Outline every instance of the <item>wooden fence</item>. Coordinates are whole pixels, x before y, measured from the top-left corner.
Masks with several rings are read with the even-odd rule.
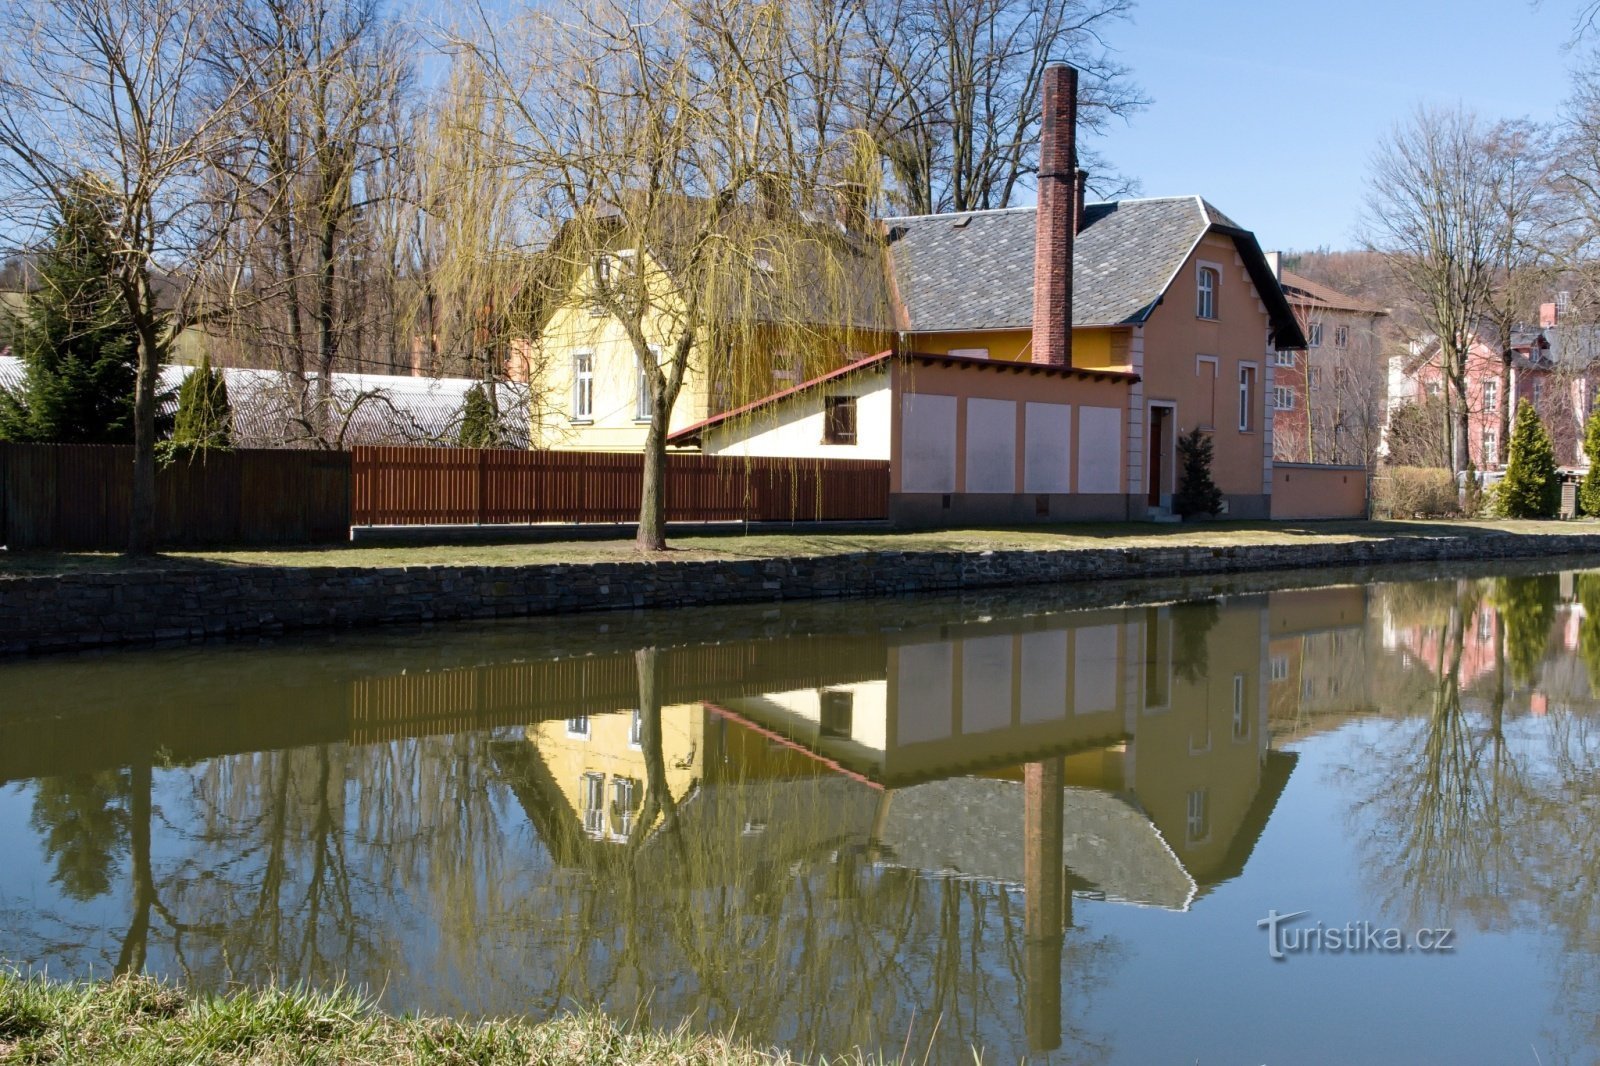
[[[631,522],[637,519],[644,461],[640,454],[385,447],[358,447],[349,452],[237,450],[157,467],[157,539],[164,546],[329,543],[348,540],[350,525],[581,523]],[[668,457],[667,510],[671,521],[788,521],[881,519],[887,515],[889,463],[876,461],[757,459],[675,454]],[[123,446],[0,444],[0,542],[14,549],[115,550],[126,545],[131,515],[132,448]]]
[[[157,468],[157,539],[162,545],[297,544],[348,541],[350,520],[350,458],[346,453],[279,450],[243,450],[211,453],[203,459],[181,460]],[[33,445],[0,443],[0,539],[11,549],[114,550],[126,546],[130,526],[133,449],[128,446],[90,445]]]
[[[641,454],[543,451],[505,451],[364,446],[353,449],[353,525],[576,523],[631,522],[638,518],[643,466]],[[668,521],[787,521],[883,519],[887,514],[889,464],[883,461],[758,458],[669,454],[666,490]]]

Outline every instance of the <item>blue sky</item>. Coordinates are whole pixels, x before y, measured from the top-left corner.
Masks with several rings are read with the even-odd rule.
[[[1524,0],[1343,0],[1324,5],[1267,0],[1142,0],[1131,25],[1119,26],[1109,40],[1154,104],[1095,143],[1115,168],[1141,182],[1143,195],[1202,194],[1273,248],[1354,247],[1368,161],[1379,140],[1420,102],[1464,104],[1488,118],[1524,116],[1543,121],[1555,119],[1569,91],[1571,70],[1581,55],[1566,48],[1579,0],[1546,0],[1536,8]]]

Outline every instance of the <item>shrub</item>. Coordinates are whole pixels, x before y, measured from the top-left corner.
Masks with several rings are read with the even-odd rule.
[[[1506,472],[1497,497],[1499,515],[1512,518],[1549,518],[1556,514],[1560,501],[1560,482],[1552,444],[1543,424],[1530,402],[1525,399],[1519,403],[1511,438]]]
[[[1445,515],[1457,513],[1459,508],[1455,478],[1447,468],[1395,466],[1386,468],[1375,481],[1376,510],[1391,517],[1412,517],[1418,515]]]
[[[1579,489],[1579,507],[1582,514],[1600,517],[1600,408],[1590,415],[1585,427],[1583,446],[1590,467]]]
[[[211,368],[208,356],[203,356],[200,365],[187,375],[179,388],[178,407],[172,438],[162,450],[167,459],[182,455],[193,456],[211,450],[226,450],[232,447],[231,428],[231,405],[225,379],[221,371]]]
[[[1209,435],[1197,427],[1179,437],[1177,446],[1180,469],[1177,490],[1173,498],[1173,511],[1184,518],[1200,514],[1216,515],[1221,512],[1222,494],[1211,478],[1213,443]]]

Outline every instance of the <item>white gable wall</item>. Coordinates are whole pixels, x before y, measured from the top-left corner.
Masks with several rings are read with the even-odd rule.
[[[886,461],[890,458],[892,407],[888,373],[854,375],[843,380],[814,387],[753,412],[747,419],[735,419],[706,431],[703,441],[703,453],[759,457],[858,459]],[[856,396],[856,445],[824,444],[825,417],[824,401],[827,396]]]

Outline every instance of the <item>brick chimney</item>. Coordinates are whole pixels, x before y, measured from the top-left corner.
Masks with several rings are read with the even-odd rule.
[[[1557,303],[1552,302],[1540,304],[1539,311],[1539,325],[1541,329],[1551,328],[1557,325],[1559,316]]]
[[[1051,64],[1043,75],[1041,144],[1036,217],[1032,362],[1060,366],[1071,366],[1071,335],[1074,237],[1077,231],[1078,170],[1075,139],[1078,70],[1066,64]]]

